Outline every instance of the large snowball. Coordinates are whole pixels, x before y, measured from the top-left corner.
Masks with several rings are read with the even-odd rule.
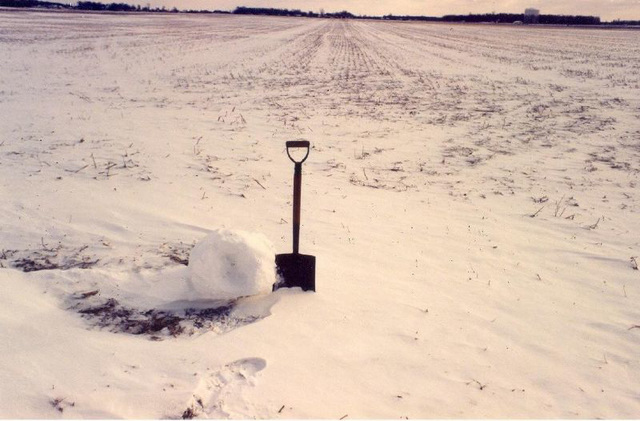
[[[212,232],[194,247],[189,258],[189,278],[188,282],[192,290],[193,299],[205,299],[224,300],[270,292],[276,279],[275,264],[275,251],[268,239],[263,234],[221,229]]]

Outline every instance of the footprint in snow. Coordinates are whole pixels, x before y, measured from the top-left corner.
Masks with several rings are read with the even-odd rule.
[[[182,414],[183,419],[201,416],[208,418],[246,418],[251,416],[251,412],[242,399],[242,390],[255,386],[257,374],[265,368],[267,364],[263,358],[246,358],[229,363],[218,369],[207,373],[198,383],[188,404],[188,408]]]

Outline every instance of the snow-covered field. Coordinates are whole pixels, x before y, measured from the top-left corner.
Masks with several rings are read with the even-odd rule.
[[[0,418],[177,418],[181,417],[284,418],[576,417],[639,418],[640,406],[640,31],[324,20],[226,16],[143,15],[0,11]],[[278,254],[291,252],[291,165],[283,143],[301,137],[314,145],[303,169],[301,252],[317,256],[316,293],[291,289],[240,299],[230,306],[197,298],[187,262],[192,247],[214,229],[240,230],[270,241]]]

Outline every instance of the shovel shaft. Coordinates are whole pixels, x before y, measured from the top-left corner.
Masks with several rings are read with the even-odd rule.
[[[300,218],[301,212],[301,187],[302,167],[302,163],[296,162],[295,164],[293,186],[293,253],[298,255],[299,251]]]

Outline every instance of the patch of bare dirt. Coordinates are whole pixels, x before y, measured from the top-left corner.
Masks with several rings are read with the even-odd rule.
[[[176,311],[152,309],[138,309],[126,306],[114,298],[86,300],[97,295],[100,291],[91,291],[72,296],[75,303],[71,308],[79,314],[93,328],[103,329],[115,333],[123,333],[135,335],[145,335],[151,340],[159,341],[167,338],[213,331],[217,333],[224,333],[257,320],[260,317],[233,317],[231,313],[236,303],[232,301],[216,307],[200,309],[190,308]]]

